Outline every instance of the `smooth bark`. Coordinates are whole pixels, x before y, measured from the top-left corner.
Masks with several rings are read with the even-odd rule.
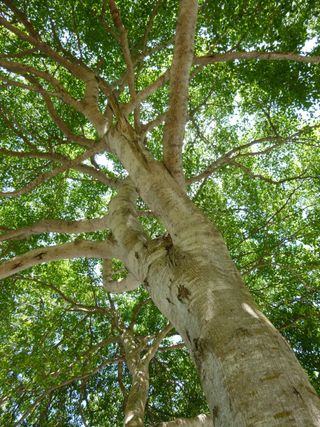
[[[152,210],[156,212],[167,228],[173,239],[166,244],[166,253],[148,264],[147,277],[144,282],[155,304],[176,328],[186,342],[198,369],[203,387],[206,394],[215,426],[259,427],[282,426],[317,426],[320,418],[318,399],[305,374],[287,343],[259,310],[244,285],[229,255],[222,236],[185,195],[164,167],[154,161],[127,135],[125,144],[121,143],[122,135],[115,130],[109,136],[109,144],[122,159],[140,194]]]

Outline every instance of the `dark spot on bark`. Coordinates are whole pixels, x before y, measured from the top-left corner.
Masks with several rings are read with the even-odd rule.
[[[199,338],[196,338],[193,340],[194,344],[196,350],[199,351],[200,347],[199,342],[200,341]]]
[[[199,337],[200,338],[195,338],[193,339],[193,343],[195,351],[195,359],[201,361],[206,349],[206,345],[205,340]]]
[[[47,252],[42,252],[38,254],[33,258],[39,259],[39,260],[43,259],[43,257],[46,253]]]
[[[191,344],[191,338],[189,333],[188,330],[186,330],[186,334],[189,341]]]
[[[167,296],[166,299],[170,304],[174,304],[173,303]]]
[[[290,411],[283,411],[281,412],[280,412],[274,415],[273,418],[277,419],[282,418],[288,417],[288,416],[292,414],[292,412]]]
[[[179,285],[178,288],[178,292],[177,297],[179,301],[183,302],[183,300],[189,300],[191,294],[189,290],[183,285]]]
[[[238,337],[248,337],[250,334],[248,330],[248,329],[241,327],[240,327],[236,329],[234,335],[236,335]]]
[[[173,245],[172,240],[170,235],[166,235],[164,239],[164,244],[165,248],[167,251],[168,252],[172,249]]]
[[[213,410],[212,411],[212,416],[214,422],[215,420],[218,416],[219,410],[218,406],[214,406]]]
[[[137,259],[141,258],[140,257],[138,252],[135,252],[135,258]]]
[[[301,398],[302,400],[302,397],[299,391],[294,387],[293,388],[293,393],[298,397],[296,398]]]
[[[145,285],[143,286],[149,287],[150,286],[148,281],[146,278],[143,283]]]
[[[14,264],[12,268],[12,270],[13,270],[21,266],[23,264],[20,262],[15,264]]]

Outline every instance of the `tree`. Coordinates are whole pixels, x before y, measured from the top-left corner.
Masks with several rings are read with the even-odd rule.
[[[257,302],[290,341],[316,386],[317,341],[309,336],[318,326],[317,256],[319,213],[316,194],[319,189],[319,124],[317,120],[319,85],[319,49],[315,42],[308,55],[305,50],[319,30],[319,12],[315,1],[301,2],[294,8],[291,2],[214,2],[190,0],[133,2],[118,0],[82,2],[3,0],[0,7],[1,39],[1,197],[2,285],[3,345],[2,415],[5,425],[106,425],[121,425],[118,400],[123,402],[126,426],[139,426],[169,419],[174,412],[184,418],[207,410],[195,387],[194,402],[182,403],[186,393],[173,378],[178,373],[195,378],[182,345],[191,352],[211,414],[172,422],[172,425],[263,426],[319,426],[319,404],[315,391],[286,341],[258,308]],[[119,387],[109,394],[104,386],[117,380]],[[145,412],[150,370],[153,383]],[[183,339],[182,343],[175,338],[174,328]],[[170,367],[170,377],[166,377],[164,366]],[[171,405],[163,406],[171,392]],[[150,363],[156,356],[159,365]]]

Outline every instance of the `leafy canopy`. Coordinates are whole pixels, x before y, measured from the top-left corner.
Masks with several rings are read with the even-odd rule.
[[[207,64],[195,59],[189,84],[188,115],[182,157],[190,197],[222,231],[232,256],[256,300],[270,319],[289,341],[315,386],[319,391],[319,237],[320,211],[318,198],[320,186],[319,114],[320,66],[308,61],[242,57],[243,52],[274,52],[313,57],[320,55],[319,35],[320,29],[318,1],[199,1],[199,11],[194,48],[195,58],[206,58]],[[114,154],[101,149],[77,163],[70,164],[99,141],[99,135],[89,118],[78,107],[86,92],[85,80],[69,64],[94,71],[102,82],[97,95],[99,111],[108,115],[114,107],[105,92],[110,89],[122,109],[131,107],[132,93],[121,33],[106,1],[4,1],[0,4],[0,132],[0,179],[1,183],[0,228],[2,235],[45,219],[69,221],[98,218],[105,214],[115,190],[111,183],[124,179],[128,174]],[[115,315],[125,328],[134,320],[134,332],[137,337],[155,337],[167,323],[142,288],[128,294],[111,297],[103,288],[101,260],[81,258],[38,266],[3,281],[0,288],[1,320],[0,420],[2,425],[13,425],[19,418],[24,426],[62,426],[105,425],[106,418],[114,426],[122,425],[123,406],[131,381],[123,351],[116,338],[120,333],[114,323]],[[155,159],[162,160],[163,120],[167,111],[169,94],[168,70],[173,58],[178,2],[167,0],[135,2],[119,0],[117,4],[127,38],[135,79],[135,92],[142,94],[157,80],[158,86],[140,99],[139,110],[140,129],[145,129],[145,145]],[[172,331],[160,346],[174,348],[170,351],[158,351],[150,366],[151,381],[146,411],[146,425],[176,417],[193,416],[207,409],[192,363],[177,337]],[[68,243],[76,239],[103,240],[108,234],[107,230],[75,234],[44,232],[14,239],[3,238],[0,255],[4,261],[35,248]],[[156,239],[167,231],[139,199],[140,222],[150,237]],[[126,273],[120,260],[113,260],[113,279],[122,278]],[[127,118],[134,127],[137,122],[137,112],[132,109]],[[139,305],[140,311],[136,319],[133,314]],[[229,52],[238,53],[229,61]]]

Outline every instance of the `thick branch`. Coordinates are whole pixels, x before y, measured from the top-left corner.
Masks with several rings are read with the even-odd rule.
[[[201,71],[203,66],[217,62],[224,62],[244,59],[251,60],[289,60],[308,63],[320,63],[320,56],[305,56],[288,52],[281,53],[281,52],[255,52],[232,52],[202,56],[193,58],[193,65],[199,65],[201,66],[192,73],[192,77],[196,75]],[[136,98],[123,106],[123,112],[127,115],[140,103],[153,93],[164,85],[169,79],[170,73],[172,68],[170,68],[156,80],[140,92],[138,92]]]
[[[176,32],[175,46],[172,66],[170,74],[170,85],[169,106],[166,118],[164,133],[164,163],[171,174],[178,180],[181,185],[184,181],[182,166],[182,146],[187,116],[188,91],[191,65],[193,61],[193,47],[198,7],[198,2],[195,0],[181,0]]]
[[[17,8],[12,0],[3,0],[3,4],[4,3],[13,11],[16,16],[24,26],[30,35],[36,39],[39,39],[39,36],[31,22],[28,19],[24,13]]]
[[[57,220],[43,220],[35,224],[15,230],[10,231],[0,236],[0,241],[25,239],[33,235],[42,233],[47,232],[75,234],[77,233],[92,232],[102,230],[108,228],[108,216],[103,216],[105,217],[88,220],[71,221]]]
[[[95,169],[95,168],[85,164],[74,165],[73,169],[77,170],[82,173],[90,176],[97,181],[101,182],[103,184],[113,188],[117,188],[119,184],[117,178],[110,177],[106,176],[106,175],[103,171]]]
[[[85,257],[98,258],[109,258],[113,256],[114,245],[109,241],[99,241],[79,240],[64,245],[39,248],[30,251],[25,254],[16,257],[0,265],[0,279],[3,279],[25,270],[33,266],[57,260]]]
[[[238,60],[272,60],[281,61],[285,60],[308,63],[316,64],[320,63],[320,56],[306,56],[290,52],[270,52],[253,51],[249,52],[231,52],[216,54],[209,55],[198,57],[194,57],[193,64],[206,65],[217,62],[224,62]]]
[[[104,279],[103,283],[104,287],[108,292],[113,293],[122,293],[135,290],[136,289],[140,286],[141,282],[137,280],[134,276],[134,275],[129,273],[127,277],[119,281],[110,281],[106,279]]]
[[[137,197],[136,189],[128,178],[121,186],[116,197],[111,200],[109,208],[110,228],[120,248],[124,255],[124,260],[129,272],[133,273],[137,280],[141,283],[145,278],[148,267],[147,260],[147,238],[144,232],[143,228],[138,220],[138,216],[135,208],[135,204]]]
[[[27,42],[65,68],[72,74],[84,81],[89,91],[86,91],[85,99],[81,102],[75,101],[52,76],[48,73],[41,71],[21,63],[20,66],[16,63],[13,65],[5,61],[3,66],[12,71],[22,74],[22,68],[27,72],[39,77],[43,78],[53,85],[58,93],[54,95],[61,97],[63,100],[84,113],[95,124],[100,135],[105,132],[105,120],[99,110],[97,102],[87,102],[88,92],[90,97],[92,92],[92,83],[97,84],[95,73],[91,70],[83,63],[62,48],[63,52],[66,56],[62,56],[41,39],[40,35],[36,31],[33,26],[24,13],[20,10],[9,0],[5,0],[6,4],[14,13],[18,19],[25,27],[29,33],[28,34],[21,30],[3,17],[0,17],[0,23],[20,39]],[[34,88],[29,89],[34,91]]]
[[[200,65],[200,67],[194,71],[190,77],[197,75],[201,71],[203,66],[217,62],[224,62],[244,59],[245,60],[289,60],[308,63],[320,63],[320,56],[305,56],[288,52],[280,53],[282,52],[229,52],[227,53],[215,54],[198,57],[193,57],[192,65]],[[145,88],[136,94],[135,99],[130,100],[130,102],[122,106],[122,110],[125,115],[127,115],[135,109],[137,105],[147,98],[166,83],[169,79],[172,68],[171,67],[155,81]]]
[[[105,117],[101,112],[99,108],[98,97],[99,99],[99,83],[97,78],[93,75],[91,78],[86,81],[86,87],[85,94],[81,103],[82,112],[91,122],[95,127],[99,136],[102,137],[107,130],[108,122]]]

